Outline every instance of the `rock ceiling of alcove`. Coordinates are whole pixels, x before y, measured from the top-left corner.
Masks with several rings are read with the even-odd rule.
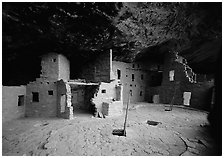
[[[3,31],[3,63],[9,63],[24,55],[30,54],[38,56],[51,51],[62,53],[69,57],[76,59],[80,59],[91,58],[112,48],[114,51],[113,55],[116,59],[126,61],[133,61],[138,57],[147,54],[151,54],[159,57],[168,50],[176,50],[182,53],[193,65],[202,63],[207,62],[214,63],[217,56],[217,53],[221,51],[221,17],[222,3],[161,3],[157,2],[151,3],[42,3],[8,3],[4,2],[2,11]]]

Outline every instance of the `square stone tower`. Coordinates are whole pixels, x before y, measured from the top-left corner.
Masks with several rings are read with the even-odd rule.
[[[52,81],[57,81],[63,79],[64,81],[68,81],[70,78],[70,63],[68,59],[64,56],[60,54],[53,53],[49,53],[49,54],[42,56],[41,64],[41,68],[42,67],[40,76],[41,78],[45,78]]]

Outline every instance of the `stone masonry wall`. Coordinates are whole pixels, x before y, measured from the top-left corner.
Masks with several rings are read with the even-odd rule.
[[[182,85],[182,88],[183,90],[191,92],[191,95],[190,106],[196,108],[206,110],[210,110],[212,95],[212,89],[214,86],[214,82],[210,81],[206,81],[204,82],[198,82],[198,83]]]
[[[24,117],[25,113],[25,102],[26,90],[26,86],[2,86],[2,122],[4,122],[19,118],[20,117]],[[22,104],[21,102],[21,106],[18,106],[19,96],[24,96],[24,99]]]
[[[146,101],[152,103],[153,103],[153,96],[155,95],[159,95],[159,92],[160,86],[156,86],[158,87],[147,87],[146,90]]]
[[[96,111],[95,115],[97,116],[99,114],[110,115],[110,116],[114,115],[118,115],[122,113],[123,106],[122,93],[122,87],[120,88],[116,88],[122,86],[115,81],[114,81],[110,83],[105,83],[101,82],[99,86],[99,88],[94,95],[94,96],[92,99],[92,103],[95,105]],[[117,93],[117,91],[120,91],[120,93]],[[105,106],[103,108],[103,105],[107,105]],[[102,113],[105,112],[107,113]],[[120,96],[117,96],[118,95]]]
[[[88,110],[87,106],[85,106],[84,102],[85,90],[85,86],[77,85],[69,85],[71,86],[72,100],[72,105],[74,109],[75,111],[75,109],[79,109]]]
[[[162,84],[159,90],[159,94],[160,100],[161,103],[170,104],[174,96],[173,104],[182,105],[183,103],[183,94],[184,90],[182,87],[182,85],[187,84],[191,84],[189,81],[188,77],[186,76],[185,69],[185,65],[181,63],[185,61],[178,61],[182,59],[177,58],[175,53],[171,52],[168,52],[165,57],[164,64],[163,75]],[[173,71],[174,73],[173,80],[170,80],[170,71]],[[175,92],[175,97],[174,95]]]
[[[58,58],[59,62],[59,73],[58,80],[64,79],[62,80],[67,81],[70,79],[70,63],[68,59],[64,56],[60,54],[59,54]]]
[[[111,65],[112,57],[110,53],[106,52],[105,53],[100,55],[95,61],[91,63],[86,66],[84,66],[82,73],[81,78],[84,78],[86,81],[91,82],[110,82],[111,76]]]
[[[186,60],[183,58],[174,53],[169,52],[166,56],[164,62],[163,77],[162,84],[159,89],[159,95],[160,101],[161,103],[170,104],[174,96],[173,104],[179,105],[183,105],[184,104],[184,100],[183,96],[184,92],[191,92],[190,106],[193,107],[201,109],[208,109],[210,101],[209,102],[209,97],[211,97],[211,95],[210,90],[213,85],[212,83],[205,82],[201,83],[197,83],[196,80],[196,75],[192,70],[187,64]],[[170,81],[170,74],[169,74],[173,69],[174,71],[174,76],[173,81]],[[174,95],[175,92],[175,97]]]
[[[40,77],[43,78],[47,78],[49,80],[56,81],[62,79],[66,81],[70,79],[70,64],[66,57],[60,54],[53,53],[49,53],[49,54],[43,56],[41,62],[41,66],[42,68]]]
[[[95,105],[92,101],[92,98],[94,98],[94,96],[98,93],[99,89],[99,85],[93,85],[89,86],[85,86],[85,91],[84,102],[86,109],[94,115],[96,114],[97,109]]]
[[[59,65],[58,54],[53,53],[49,53],[49,54],[42,56],[41,65],[42,68],[41,71],[40,77],[43,78],[48,78],[48,80],[54,80],[54,81],[58,80],[59,72]]]
[[[42,78],[40,78],[35,81],[30,83],[26,86],[26,100],[25,115],[29,117],[47,117],[56,116],[57,114],[57,84],[58,83],[46,80],[45,80]],[[38,94],[38,102],[37,100],[33,100],[34,96],[33,92]]]
[[[132,91],[132,95],[130,101],[132,103],[137,102],[141,102],[146,100],[145,95],[146,97],[146,89],[149,79],[149,70],[146,69],[143,63],[128,63],[116,61],[113,61],[112,68],[114,74],[117,80],[121,81],[120,82],[123,86],[123,100],[124,104],[126,104],[128,100],[128,95],[130,90]],[[118,75],[118,71],[120,71],[120,80],[118,76]]]
[[[57,116],[60,117],[65,117],[65,110],[67,103],[67,94],[66,96],[67,91],[65,82],[62,80],[61,80],[57,82]]]

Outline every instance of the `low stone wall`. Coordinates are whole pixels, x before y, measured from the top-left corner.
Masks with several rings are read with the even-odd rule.
[[[114,116],[118,116],[122,114],[123,112],[123,102],[121,101],[113,101],[110,103],[103,102],[102,107],[102,114],[106,116],[112,117]]]
[[[25,102],[26,90],[26,86],[2,86],[2,122],[4,122],[8,121],[22,117],[24,117],[25,113]],[[20,99],[19,99],[19,95],[22,98]],[[20,102],[19,104],[19,100],[22,100]]]

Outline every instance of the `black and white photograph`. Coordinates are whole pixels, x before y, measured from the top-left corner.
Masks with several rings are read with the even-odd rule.
[[[91,1],[87,2],[71,1],[36,1],[16,2],[2,1],[2,8],[2,104],[2,156],[222,156],[222,1],[211,2],[205,1],[191,2],[123,1]]]

